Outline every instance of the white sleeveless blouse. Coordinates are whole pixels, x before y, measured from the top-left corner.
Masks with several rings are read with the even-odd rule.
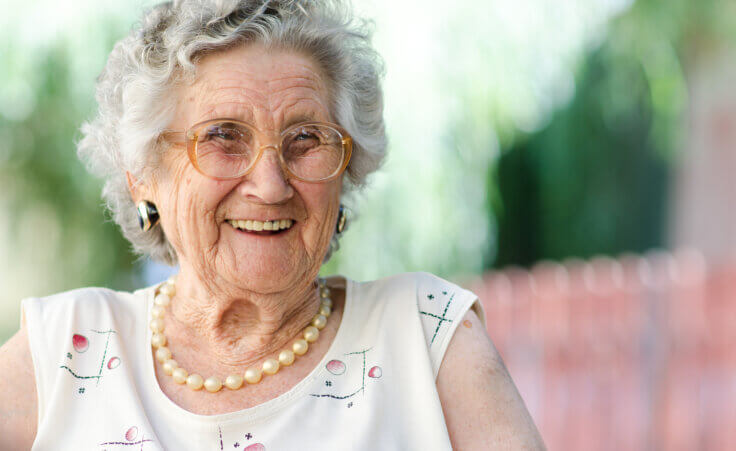
[[[451,447],[435,383],[445,350],[461,318],[473,304],[484,321],[476,295],[428,273],[411,273],[363,283],[347,280],[345,306],[341,324],[325,357],[307,377],[283,394],[258,406],[235,412],[210,416],[194,414],[181,408],[166,397],[156,381],[147,325],[155,287],[127,293],[98,288],[85,288],[42,298],[29,298],[22,302],[32,355],[38,396],[38,431],[32,450],[237,450],[445,450]]]

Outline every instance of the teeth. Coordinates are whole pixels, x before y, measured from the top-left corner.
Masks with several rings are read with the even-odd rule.
[[[269,231],[276,231],[289,228],[293,225],[293,221],[289,219],[283,219],[279,220],[268,221],[246,220],[228,220],[228,223],[234,227],[243,230],[256,231],[260,231],[264,230]]]

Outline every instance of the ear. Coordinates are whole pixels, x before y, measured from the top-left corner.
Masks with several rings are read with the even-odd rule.
[[[129,190],[134,204],[138,204],[141,200],[153,200],[148,198],[149,196],[148,190],[146,186],[138,181],[136,177],[131,174],[130,172],[126,171],[126,177]]]

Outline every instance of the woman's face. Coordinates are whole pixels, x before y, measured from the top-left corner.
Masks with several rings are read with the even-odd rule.
[[[151,183],[149,196],[159,210],[162,227],[176,251],[183,271],[191,270],[210,281],[222,280],[256,292],[274,292],[283,290],[316,276],[335,228],[342,182],[341,177],[326,183],[309,183],[286,179],[275,151],[268,148],[251,173],[239,179],[220,181],[207,178],[195,170],[182,146],[173,146],[164,153],[160,169]],[[235,118],[251,124],[270,140],[260,145],[278,145],[280,132],[291,125],[306,121],[330,122],[328,86],[317,65],[310,59],[298,53],[278,50],[267,50],[258,44],[236,48],[206,56],[197,66],[197,78],[194,84],[180,89],[175,117],[170,129],[184,130],[201,121],[218,118]],[[236,228],[229,222],[241,220],[265,221],[291,219],[292,227],[280,233],[243,231]]]

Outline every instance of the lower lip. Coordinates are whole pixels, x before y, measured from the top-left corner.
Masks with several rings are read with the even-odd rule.
[[[276,238],[285,236],[287,234],[295,227],[296,223],[293,223],[290,228],[281,230],[276,233],[270,233],[267,231],[251,231],[240,229],[234,227],[228,223],[233,230],[239,233],[247,235],[252,237],[263,238]]]

